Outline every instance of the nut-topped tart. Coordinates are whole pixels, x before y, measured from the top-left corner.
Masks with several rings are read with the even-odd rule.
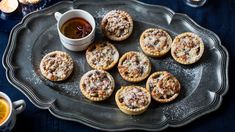
[[[133,30],[133,22],[132,18],[126,11],[118,10],[113,10],[109,12],[104,16],[104,17],[101,23],[101,28],[105,36],[110,39],[114,41],[121,41],[127,39],[131,34]]]
[[[72,72],[74,67],[73,61],[71,57],[65,52],[59,51],[54,51],[49,53],[44,56],[40,63],[40,70],[43,76],[49,80],[54,81],[62,81],[68,78]]]
[[[114,67],[118,61],[119,57],[119,54],[115,46],[110,43],[106,41],[107,42],[96,42],[90,46],[88,48],[86,52],[86,59],[88,63],[92,68],[102,70],[108,70]]]
[[[150,29],[146,29],[142,34],[140,38],[140,45],[144,53],[149,56],[156,57],[160,57],[164,55],[170,50],[172,42],[172,40],[169,34],[165,31],[161,29],[153,28],[148,28]]]
[[[125,53],[120,59],[118,65],[118,70],[123,79],[130,82],[139,82],[147,78],[151,71],[151,64],[149,60],[143,53],[132,51]]]
[[[115,100],[117,104],[117,105],[121,111],[129,115],[138,115],[144,112],[148,107],[151,101],[151,96],[149,92],[145,88],[138,86],[123,86],[117,91],[115,96]]]
[[[148,79],[146,83],[146,88],[150,91],[152,98],[158,102],[165,103],[169,102],[175,99],[179,94],[181,87],[181,86],[178,80],[170,73],[166,71],[160,71],[152,74]]]
[[[195,34],[190,32],[185,32],[187,33],[183,33],[177,36],[176,37],[173,42],[172,45],[171,49],[171,53],[174,59],[178,62],[182,64],[192,64],[198,61],[201,57],[204,51],[204,44],[202,40],[199,36]]]
[[[106,99],[111,96],[112,93],[114,89],[115,85],[114,79],[113,78],[108,72],[101,70],[93,70],[89,71],[83,75],[80,81],[80,89],[83,95],[88,99],[92,101],[101,101]]]

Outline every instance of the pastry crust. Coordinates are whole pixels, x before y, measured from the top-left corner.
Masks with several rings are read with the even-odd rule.
[[[187,33],[183,33],[177,36],[176,37],[173,42],[172,45],[171,50],[171,54],[176,61],[182,64],[192,64],[198,61],[201,57],[204,51],[204,44],[202,40],[199,36],[195,34],[190,32],[185,32]]]
[[[133,51],[130,51],[126,53],[120,58],[118,65],[118,70],[123,79],[130,82],[139,82],[147,78],[151,71],[151,64],[148,58],[142,53]]]
[[[149,56],[154,57],[160,57],[164,55],[170,50],[172,42],[172,40],[169,34],[165,31],[161,29],[153,28],[148,28],[150,29],[146,29],[142,34],[140,38],[140,45],[144,53]]]
[[[115,85],[114,79],[113,78],[108,72],[101,70],[93,70],[89,71],[83,75],[80,81],[80,89],[83,95],[88,99],[92,101],[102,101],[106,99],[111,96],[112,93],[114,89]]]
[[[88,48],[86,52],[86,59],[89,65],[93,68],[99,70],[109,70],[115,66],[118,61],[119,57],[119,54],[117,49],[111,43],[107,42],[97,42],[88,47]]]
[[[112,10],[106,14],[102,20],[101,24],[101,28],[103,32],[104,35],[108,38],[114,41],[121,41],[127,39],[131,34],[133,30],[133,22],[132,18],[127,12],[120,10]]]
[[[181,86],[178,80],[170,73],[166,71],[160,71],[152,74],[148,79],[146,83],[146,88],[149,92],[150,91],[152,98],[158,102],[162,103],[166,103],[171,101],[175,99],[179,94],[181,87]]]
[[[43,76],[49,80],[54,81],[62,81],[68,78],[71,74],[73,70],[74,66],[72,58],[65,52],[59,51],[54,51],[45,55],[41,61],[40,66],[40,70]]]
[[[130,86],[124,86],[122,87],[116,92],[115,99],[117,105],[121,111],[129,115],[137,115],[141,114],[146,111],[146,110],[151,102],[151,96],[149,92],[144,88],[139,86],[135,86],[134,85]]]

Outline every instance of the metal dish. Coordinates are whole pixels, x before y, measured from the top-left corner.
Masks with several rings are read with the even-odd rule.
[[[205,44],[205,51],[203,56],[200,61],[193,65],[187,66],[181,65],[174,61],[169,54],[166,57],[158,59],[150,58],[153,67],[152,72],[160,70],[168,70],[178,78],[182,85],[182,92],[175,102],[164,104],[159,104],[153,101],[149,109],[143,114],[139,116],[128,116],[122,113],[117,107],[114,100],[114,94],[106,101],[98,103],[90,102],[82,96],[79,87],[80,77],[87,71],[91,69],[88,65],[84,56],[84,52],[71,52],[65,49],[60,42],[56,27],[56,21],[53,14],[57,11],[64,12],[73,8],[73,3],[68,1],[61,2],[49,8],[27,15],[12,31],[9,38],[9,42],[3,57],[3,64],[6,70],[6,75],[9,82],[27,96],[33,104],[42,109],[47,109],[55,116],[63,119],[76,121],[87,125],[97,129],[114,131],[121,130],[137,129],[144,130],[161,130],[169,126],[174,127],[182,126],[203,115],[217,109],[221,104],[222,98],[228,89],[228,61],[229,59],[227,50],[223,47],[217,35],[210,31],[201,27],[186,15],[175,13],[171,10],[165,7],[145,4],[134,0],[128,1],[100,1],[92,0],[88,2],[81,0],[79,2],[75,1],[74,7],[83,9],[88,11],[95,17],[97,24],[96,40],[105,39],[102,34],[99,28],[101,19],[109,10],[116,9],[120,9],[128,11],[134,19],[134,32],[128,39],[122,42],[113,42],[119,51],[121,55],[127,51],[132,50],[141,51],[138,43],[140,35],[146,28],[153,27],[160,27],[168,31],[172,37],[180,33],[187,31],[191,31],[199,35],[203,40]],[[41,75],[39,71],[39,64],[42,57],[47,53],[54,50],[61,50],[70,54],[75,61],[75,69],[74,73],[68,80],[59,83],[55,83],[45,80]],[[131,84],[121,79],[116,68],[110,71],[116,81],[116,90],[122,85],[127,85]],[[145,80],[137,85],[145,86]]]

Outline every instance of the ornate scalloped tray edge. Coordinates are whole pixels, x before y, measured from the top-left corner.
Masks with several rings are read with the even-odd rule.
[[[224,96],[228,89],[228,70],[229,56],[227,51],[220,41],[219,37],[214,33],[202,27],[197,24],[190,18],[187,15],[173,12],[172,10],[166,7],[155,5],[151,5],[147,4],[137,1],[133,0],[127,1],[119,1],[117,0],[113,1],[103,0],[105,1],[94,3],[97,1],[93,0],[87,2],[84,0],[74,1],[74,5],[69,1],[63,1],[56,4],[50,7],[37,12],[30,13],[18,24],[13,28],[10,34],[8,44],[6,48],[2,59],[2,63],[6,71],[6,76],[9,82],[15,87],[27,96],[32,103],[38,107],[42,109],[47,109],[55,116],[62,119],[76,121],[97,129],[103,130],[114,131],[130,130],[134,129],[155,131],[159,131],[164,129],[168,127],[177,127],[185,125],[198,118],[219,108],[221,104],[223,96]],[[174,21],[179,20],[191,29],[197,32],[202,32],[211,38],[208,42],[213,43],[213,46],[208,48],[211,50],[216,49],[220,57],[219,66],[220,64],[221,78],[219,88],[215,90],[213,89],[207,89],[207,95],[213,97],[208,104],[192,111],[182,118],[175,120],[165,113],[163,114],[162,121],[158,122],[151,126],[147,125],[143,125],[132,123],[125,125],[115,125],[111,126],[101,122],[93,120],[92,119],[82,115],[82,113],[75,113],[61,110],[60,103],[56,102],[57,98],[51,98],[45,97],[42,93],[38,94],[31,86],[21,81],[15,74],[20,67],[18,67],[17,63],[13,63],[14,61],[14,54],[16,50],[16,41],[17,36],[22,29],[26,28],[33,28],[28,26],[28,23],[35,18],[43,15],[52,15],[56,11],[60,10],[62,12],[73,8],[85,8],[94,4],[98,5],[103,5],[108,7],[108,5],[128,5],[137,7],[137,9],[146,9],[154,11],[157,13],[163,14],[163,16],[167,25],[174,24]],[[61,93],[56,91],[49,94],[54,97],[59,97]],[[132,117],[134,121],[135,119],[138,123],[139,118]],[[164,24],[159,27],[166,27]],[[55,90],[49,90],[50,92]]]

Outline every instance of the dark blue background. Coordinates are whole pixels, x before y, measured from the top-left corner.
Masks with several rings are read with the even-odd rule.
[[[184,13],[188,15],[200,25],[216,33],[221,39],[223,45],[228,49],[230,56],[229,74],[230,84],[229,90],[225,96],[222,104],[220,108],[216,111],[209,114],[203,116],[189,124],[185,126],[178,128],[169,128],[164,131],[190,131],[194,132],[201,131],[199,132],[210,131],[235,131],[235,91],[234,89],[235,83],[234,79],[235,75],[235,70],[233,69],[235,66],[235,0],[208,0],[204,7],[196,8],[192,8],[184,4],[183,0],[141,0],[147,3],[153,4],[157,4],[166,6],[170,8],[175,12]],[[75,122],[63,120],[57,118],[50,114],[48,110],[42,110],[34,106],[22,93],[12,86],[10,84],[6,79],[5,74],[5,69],[0,64],[0,90],[8,94],[12,100],[22,99],[26,100],[27,106],[26,110],[22,114],[18,115],[16,124],[13,131],[33,131],[37,132],[46,131],[66,132],[85,131],[97,131],[97,130]],[[0,56],[2,56],[4,51],[7,44],[9,33],[13,26],[20,21],[18,17],[13,17],[7,21],[0,19]],[[52,0],[52,4],[59,0]]]

